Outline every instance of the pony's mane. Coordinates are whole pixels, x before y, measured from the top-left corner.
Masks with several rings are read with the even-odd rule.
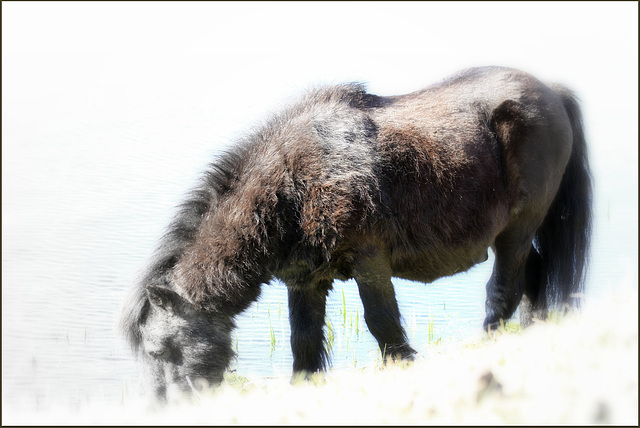
[[[177,213],[160,240],[148,267],[137,281],[125,303],[120,323],[120,329],[135,352],[137,352],[141,344],[141,337],[139,327],[144,321],[149,307],[146,289],[149,284],[170,286],[167,275],[176,264],[188,246],[195,240],[196,234],[206,213],[214,207],[218,199],[232,187],[246,158],[246,145],[240,144],[225,152],[212,162],[197,186],[190,192],[185,200],[178,207]]]

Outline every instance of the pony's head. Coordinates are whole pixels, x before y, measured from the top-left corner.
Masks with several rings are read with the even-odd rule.
[[[217,385],[222,381],[224,372],[234,354],[231,345],[231,332],[233,328],[233,321],[227,317],[217,316],[215,312],[204,310],[191,303],[174,291],[166,287],[150,285],[137,297],[141,300],[131,306],[138,309],[126,316],[123,325],[132,346],[137,353],[144,370],[146,386],[160,402],[182,397],[207,386]]]
[[[139,360],[145,372],[143,378],[160,401],[170,398],[177,391],[189,391],[205,382],[210,385],[219,383],[234,354],[231,345],[231,332],[234,326],[232,313],[227,305],[222,311],[209,305],[204,309],[202,303],[186,297],[184,288],[177,285],[173,273],[177,262],[196,239],[203,220],[217,205],[220,196],[229,189],[245,160],[244,147],[240,146],[221,157],[204,176],[199,186],[195,188],[181,205],[177,214],[162,238],[143,276],[135,284],[125,304],[120,321],[120,328]]]

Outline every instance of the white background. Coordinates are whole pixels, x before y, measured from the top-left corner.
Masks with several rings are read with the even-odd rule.
[[[81,355],[113,348],[116,308],[137,271],[141,268],[181,198],[215,154],[303,90],[317,84],[364,81],[371,92],[383,95],[407,93],[435,82],[464,67],[496,64],[524,69],[542,80],[562,83],[573,89],[581,100],[596,186],[596,226],[592,280],[605,289],[623,280],[637,284],[638,94],[638,3],[637,2],[471,2],[336,2],[324,3],[158,2],[2,2],[2,222],[3,404],[7,376],[29,377],[34,383],[14,383],[28,395],[48,380],[41,367],[56,367],[60,379],[74,378],[72,382],[109,376],[111,365]],[[64,353],[47,341],[53,339],[65,345]],[[98,375],[82,367],[105,370]]]

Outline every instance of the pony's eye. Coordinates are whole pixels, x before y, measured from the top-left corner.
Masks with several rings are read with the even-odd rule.
[[[165,347],[164,348],[148,350],[147,354],[153,358],[158,359],[166,358],[169,354],[170,353],[169,348]]]

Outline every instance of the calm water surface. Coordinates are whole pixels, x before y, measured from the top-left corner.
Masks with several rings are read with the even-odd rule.
[[[41,409],[53,403],[75,406],[94,401],[117,402],[137,391],[138,375],[131,355],[115,329],[122,299],[153,249],[182,195],[192,186],[214,152],[202,144],[164,146],[162,152],[155,149],[149,134],[104,123],[102,137],[88,141],[78,128],[60,129],[58,134],[31,133],[32,138],[22,140],[8,130],[3,144],[2,285],[2,339],[3,403]],[[491,273],[493,255],[488,261],[464,273],[426,285],[395,279],[398,300],[412,344],[423,356],[479,335],[484,313],[484,286]],[[637,186],[629,199],[629,176],[638,175],[635,160],[619,159],[619,170],[606,163],[596,172],[597,186],[596,227],[588,295],[594,299],[626,282],[637,283]],[[245,376],[259,378],[290,375],[291,361],[285,287],[277,281],[264,287],[261,299],[238,318],[235,342],[239,357],[232,367]],[[378,354],[377,346],[364,324],[362,307],[354,281],[337,282],[329,300],[328,314],[333,334],[333,366],[335,370],[375,364]]]

